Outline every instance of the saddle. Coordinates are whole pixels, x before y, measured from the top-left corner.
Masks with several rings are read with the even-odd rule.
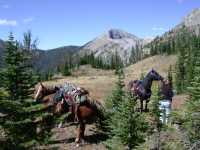
[[[73,110],[74,105],[76,107],[82,104],[87,100],[87,96],[89,93],[88,91],[83,88],[77,87],[75,85],[68,83],[67,82],[64,86],[57,91],[54,97],[54,102],[57,103],[58,103],[62,101],[62,103],[63,103],[69,107],[69,111],[72,112]]]
[[[150,98],[151,94],[151,89],[148,89],[146,90],[143,85],[141,80],[136,80],[133,82],[132,89],[132,90],[137,97],[141,99],[146,100]]]
[[[79,106],[84,104],[85,103],[87,99],[87,95],[90,94],[86,91],[82,89],[84,88],[77,88],[76,90],[70,93],[66,93],[66,96],[65,94],[64,99],[67,104],[69,109],[68,108],[69,112],[76,114],[75,115],[75,120],[78,121],[77,112]]]

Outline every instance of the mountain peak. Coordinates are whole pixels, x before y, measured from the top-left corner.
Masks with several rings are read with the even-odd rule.
[[[128,64],[130,59],[132,48],[137,46],[141,47],[143,46],[145,42],[144,40],[139,38],[132,34],[119,29],[111,29],[109,30],[100,36],[96,37],[96,38],[83,46],[81,51],[82,55],[86,53],[94,53],[94,56],[97,57],[101,57],[106,61],[104,62],[109,62],[114,54],[118,53],[118,54],[121,58],[124,64]]]
[[[197,9],[193,9],[187,16],[185,16],[183,20],[183,24],[188,27],[198,25],[200,25],[200,8],[195,8]]]
[[[133,35],[120,29],[112,29],[108,30],[108,37],[111,39],[116,39],[131,38],[135,38],[137,37]]]

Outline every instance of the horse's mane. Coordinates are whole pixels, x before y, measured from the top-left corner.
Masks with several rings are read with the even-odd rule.
[[[50,84],[42,83],[44,87],[48,90],[50,90],[50,91],[55,89],[57,87],[61,87],[63,85],[59,84]],[[37,90],[40,84],[39,83],[35,85],[35,90]]]

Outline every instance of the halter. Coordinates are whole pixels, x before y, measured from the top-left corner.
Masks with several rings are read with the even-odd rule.
[[[34,100],[37,101],[37,97],[38,97],[42,89],[42,85],[40,85],[35,96]]]

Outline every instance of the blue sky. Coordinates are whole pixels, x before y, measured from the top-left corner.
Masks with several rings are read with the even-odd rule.
[[[38,47],[42,49],[47,49],[67,45],[82,45],[111,28],[118,28],[131,33],[139,37],[152,37],[159,35],[178,24],[186,14],[188,14],[192,9],[200,7],[200,0],[0,0],[0,38],[6,40],[9,32],[12,31],[17,39],[21,39],[23,33],[29,29],[31,30],[35,38],[39,38],[39,43]]]

